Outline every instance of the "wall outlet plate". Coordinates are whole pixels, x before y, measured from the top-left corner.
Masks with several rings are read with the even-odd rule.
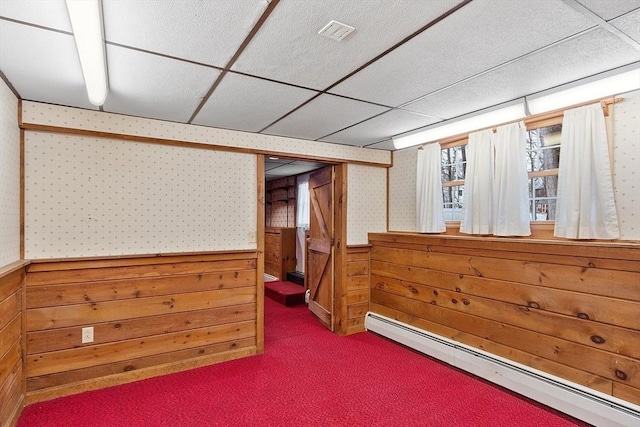
[[[82,330],[82,336],[81,341],[83,344],[86,343],[92,343],[94,340],[94,327],[83,327]]]

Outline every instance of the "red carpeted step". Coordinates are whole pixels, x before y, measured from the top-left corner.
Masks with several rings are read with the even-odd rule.
[[[286,281],[274,281],[272,282],[265,282],[265,296],[266,296],[286,306],[298,305],[304,303],[304,298],[305,290],[302,286]]]

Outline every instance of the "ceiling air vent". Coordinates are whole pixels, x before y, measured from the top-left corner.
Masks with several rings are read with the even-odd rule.
[[[355,28],[345,24],[332,20],[319,31],[318,34],[335,40],[340,41],[344,39],[348,35],[355,30]]]

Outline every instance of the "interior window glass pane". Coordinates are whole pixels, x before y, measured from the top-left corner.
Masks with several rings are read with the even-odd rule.
[[[558,168],[560,152],[561,124],[527,131],[527,169],[529,172],[553,169]]]
[[[456,180],[463,180],[466,167],[466,155],[465,146],[455,147],[442,150],[441,154],[442,156],[442,181],[445,182]]]
[[[555,176],[538,177],[529,180],[530,215],[532,220],[554,220],[556,206],[555,202],[557,194],[557,184],[558,178]]]
[[[443,187],[444,213],[445,217],[445,221],[460,221],[462,214],[462,207],[464,195],[464,186],[453,186],[449,187]]]

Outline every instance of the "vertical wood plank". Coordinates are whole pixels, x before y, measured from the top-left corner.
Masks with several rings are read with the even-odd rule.
[[[337,334],[342,335],[346,335],[348,331],[347,292],[346,286],[347,282],[347,232],[346,228],[347,212],[347,193],[348,177],[347,172],[348,168],[346,163],[334,166],[335,174],[335,193],[334,198],[335,202],[334,219],[335,251],[334,255],[335,277],[334,287],[335,299],[335,329]]]
[[[264,352],[264,288],[265,236],[265,156],[260,154],[257,157],[257,209],[256,216],[257,228],[256,232],[257,248],[256,281],[256,301],[257,305],[256,332],[256,348],[259,353]]]

